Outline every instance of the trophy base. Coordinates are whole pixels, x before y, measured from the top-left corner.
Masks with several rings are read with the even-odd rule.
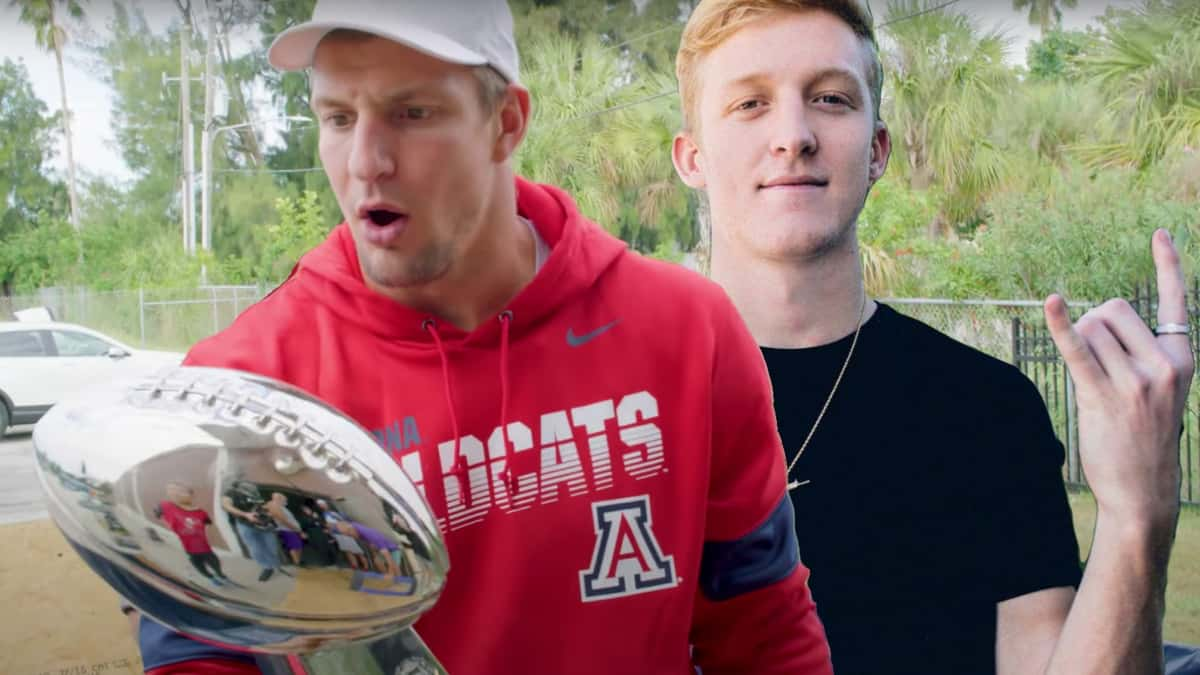
[[[394,634],[366,644],[359,644],[312,652],[307,654],[287,656],[275,655],[256,655],[257,664],[264,675],[339,675],[350,673],[365,675],[449,675],[412,628]]]

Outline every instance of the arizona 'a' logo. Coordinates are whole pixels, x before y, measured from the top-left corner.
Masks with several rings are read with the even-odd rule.
[[[651,528],[652,522],[647,494],[637,497],[593,503],[594,525],[597,538],[590,568],[580,572],[582,601],[587,602],[625,596],[673,587],[677,585],[673,556],[664,556]]]

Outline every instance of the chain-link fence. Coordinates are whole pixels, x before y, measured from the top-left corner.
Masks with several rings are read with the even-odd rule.
[[[264,288],[260,286],[208,286],[197,289],[141,289],[125,291],[95,291],[84,289],[50,288],[40,290],[36,295],[0,297],[0,320],[9,318],[14,311],[36,307],[47,307],[55,320],[82,325],[109,335],[132,346],[173,351],[184,351],[198,341],[227,327],[240,312],[263,296]]]
[[[263,297],[267,289],[260,286],[211,286],[198,289],[145,289],[105,292],[76,289],[50,288],[28,296],[0,297],[0,320],[8,318],[16,310],[42,306],[49,308],[56,320],[80,324],[106,333],[133,346],[180,351],[228,326],[241,311]],[[1066,449],[1065,477],[1070,484],[1083,485],[1085,480],[1079,461],[1076,414],[1070,378],[1045,327],[1041,301],[1004,301],[895,298],[883,300],[894,308],[996,358],[1017,365],[1041,392],[1056,430]],[[1187,407],[1181,446],[1181,464],[1184,472],[1180,495],[1187,502],[1200,503],[1200,394],[1194,386]],[[1148,288],[1139,290],[1131,301],[1144,317],[1153,316],[1154,294]],[[1194,285],[1188,294],[1193,325],[1200,314],[1200,285]],[[1071,303],[1071,313],[1076,319],[1091,306],[1086,303]]]

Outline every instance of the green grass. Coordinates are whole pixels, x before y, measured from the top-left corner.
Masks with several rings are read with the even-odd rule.
[[[1164,629],[1164,636],[1167,641],[1192,645],[1200,645],[1200,507],[1184,506],[1179,519],[1174,546],[1168,572],[1167,604]],[[1090,492],[1072,492],[1069,496],[1082,555],[1086,556],[1092,540],[1095,518],[1095,501]]]

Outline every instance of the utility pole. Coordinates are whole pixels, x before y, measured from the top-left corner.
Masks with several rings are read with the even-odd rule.
[[[168,82],[178,81],[180,85],[180,125],[182,138],[183,174],[180,178],[181,192],[181,213],[183,250],[187,254],[194,256],[196,235],[195,221],[194,129],[191,119],[190,87],[192,78],[190,74],[190,62],[191,0],[177,0],[177,5],[183,15],[180,33],[180,77],[172,77],[162,74],[162,82],[164,89]]]
[[[214,9],[210,0],[205,2],[206,30],[205,75],[204,79],[205,97],[204,119],[201,138],[202,148],[202,168],[201,225],[202,223],[201,242],[202,249],[207,251],[212,249],[211,224],[212,156],[212,149],[210,139],[213,123],[214,89],[215,80],[213,73],[216,40],[214,16]]]
[[[187,160],[189,150],[191,146],[190,137],[193,130],[187,115],[184,111],[181,100],[180,113],[180,127],[182,131],[182,152],[185,156],[185,170],[184,175],[179,176],[179,181],[181,196],[182,241],[185,252],[194,252],[194,244],[189,246],[189,241],[195,241],[193,222],[194,218],[193,210],[194,200],[188,186],[194,186],[194,176],[189,182],[191,162]],[[162,85],[165,89],[169,83],[178,81],[182,82],[184,78],[169,76],[163,72],[162,77]],[[181,88],[181,99],[186,95]],[[189,230],[191,230],[192,236],[189,240]]]
[[[195,249],[194,206],[192,189],[194,184],[194,161],[190,99],[190,15],[185,11],[180,33],[181,55],[181,72],[180,76],[181,98],[181,121],[183,137],[183,157],[184,189],[182,193],[181,205],[183,214],[184,246],[185,253],[193,256]]]

